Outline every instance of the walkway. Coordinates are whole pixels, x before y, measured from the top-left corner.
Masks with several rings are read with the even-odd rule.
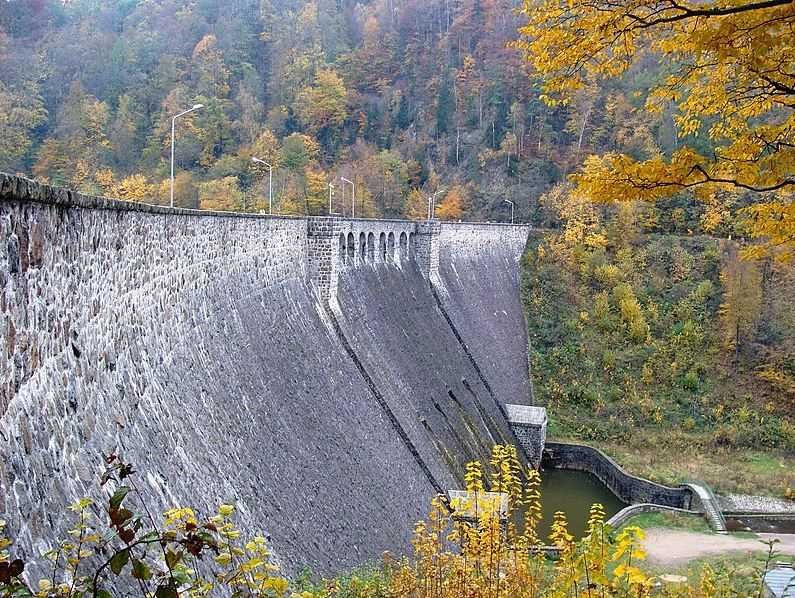
[[[707,486],[700,483],[692,482],[691,483],[683,484],[697,495],[704,509],[705,515],[709,523],[713,530],[720,534],[726,534],[727,530],[725,520],[722,514],[719,503],[713,493]]]
[[[651,528],[646,531],[644,547],[647,552],[647,562],[654,565],[663,566],[680,565],[694,559],[733,552],[762,553],[768,549],[759,540],[779,539],[780,543],[776,544],[776,549],[781,556],[795,557],[795,534],[758,534],[758,539],[725,535],[710,534],[663,528]]]

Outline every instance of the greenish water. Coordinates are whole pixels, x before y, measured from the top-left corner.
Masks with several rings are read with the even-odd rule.
[[[543,519],[539,526],[538,533],[543,540],[547,540],[555,511],[566,512],[570,533],[578,538],[584,535],[591,506],[595,503],[600,503],[604,507],[607,519],[626,506],[605,486],[592,474],[585,472],[551,469],[542,472],[541,498]]]

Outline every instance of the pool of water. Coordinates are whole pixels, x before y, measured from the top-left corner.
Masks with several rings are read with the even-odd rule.
[[[585,472],[551,469],[542,472],[541,494],[543,519],[538,528],[539,537],[547,541],[555,511],[562,511],[566,513],[569,526],[569,532],[577,538],[582,537],[585,531],[591,506],[595,503],[603,504],[607,519],[627,506],[620,500],[592,474]]]

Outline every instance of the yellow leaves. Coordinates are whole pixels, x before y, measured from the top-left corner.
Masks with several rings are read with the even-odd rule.
[[[271,590],[276,593],[277,596],[282,595],[287,591],[289,587],[289,583],[286,579],[278,577],[271,577],[266,580],[263,584],[264,589]]]
[[[320,69],[315,77],[314,85],[300,92],[297,99],[297,110],[300,118],[314,134],[327,127],[336,128],[343,124],[347,116],[347,91],[341,77],[333,69]]]
[[[81,513],[91,505],[93,504],[92,499],[85,497],[68,506],[69,510],[70,510],[76,513]]]
[[[462,218],[464,211],[464,206],[466,199],[466,189],[456,184],[448,191],[443,200],[436,207],[435,214],[438,219],[450,221],[456,221]]]
[[[118,183],[112,186],[111,193],[114,197],[127,201],[142,201],[150,199],[156,195],[156,189],[154,185],[149,184],[146,177],[141,174],[138,174],[127,177]]]
[[[761,257],[767,255],[772,255],[780,260],[787,261],[791,260],[795,251],[795,195],[791,194],[787,195],[782,194],[778,197],[770,197],[763,201],[741,211],[741,215],[745,218],[745,222],[753,237],[762,241],[761,245],[746,249],[743,257],[750,258]]]
[[[232,555],[228,553],[222,553],[215,556],[214,561],[219,565],[224,567],[230,565],[232,560]]]
[[[734,251],[730,251],[725,258],[720,277],[723,288],[723,301],[719,310],[723,332],[724,347],[729,351],[738,350],[743,343],[749,340],[758,320],[762,303],[762,276],[758,263],[740,260]]]
[[[482,491],[484,490],[481,466],[479,462],[474,461],[466,464],[466,472],[464,477],[467,491],[472,492]]]
[[[610,559],[615,562],[620,560],[626,555],[634,555],[634,558],[644,559],[646,555],[638,557],[637,554],[643,553],[639,547],[640,543],[645,537],[645,532],[640,528],[636,526],[627,526],[616,536],[614,548]]]
[[[608,202],[632,200],[654,201],[689,188],[704,188],[706,197],[721,187],[753,191],[795,190],[795,114],[795,92],[792,81],[793,59],[790,33],[795,23],[795,4],[790,2],[762,8],[731,1],[737,12],[725,14],[726,3],[715,0],[693,4],[661,4],[647,0],[623,0],[607,3],[584,0],[524,0],[521,12],[527,21],[520,31],[522,38],[515,44],[544,79],[542,100],[552,105],[566,102],[591,82],[619,76],[638,59],[638,48],[651,49],[670,68],[661,82],[652,88],[645,107],[659,113],[672,103],[676,105],[674,116],[680,138],[701,135],[704,129],[714,149],[714,157],[701,156],[686,147],[675,152],[669,161],[659,157],[639,162],[616,153],[587,159],[581,173],[571,177],[578,190],[593,201]],[[755,213],[755,236],[789,254],[795,245],[791,220],[784,234],[771,229],[786,212],[773,202],[774,210]]]
[[[218,512],[222,517],[229,518],[234,512],[236,508],[232,505],[226,504],[222,504],[219,508]]]
[[[164,514],[166,526],[171,526],[189,523],[193,525],[198,524],[194,510],[190,508],[175,508],[166,511]]]

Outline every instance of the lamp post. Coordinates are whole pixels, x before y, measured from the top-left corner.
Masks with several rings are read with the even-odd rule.
[[[262,164],[268,167],[269,171],[269,214],[272,214],[272,165],[269,163],[256,157],[252,157],[252,162]]]
[[[514,224],[514,202],[510,200],[504,200],[504,202],[510,204],[511,208],[511,224]]]
[[[343,183],[349,183],[352,187],[352,213],[351,217],[355,219],[355,184],[351,181],[350,180],[345,178],[346,177],[340,177],[341,181],[343,181]]]
[[[195,104],[193,107],[178,114],[172,117],[171,138],[171,166],[170,189],[170,207],[174,208],[174,173],[175,151],[175,127],[176,119],[187,114],[200,109],[204,107],[203,104]]]
[[[428,220],[431,220],[435,214],[435,200],[438,195],[444,192],[444,189],[441,189],[428,198]]]
[[[329,202],[328,215],[331,216],[332,214],[332,201],[333,191],[335,187],[332,183],[328,183],[329,193]]]

